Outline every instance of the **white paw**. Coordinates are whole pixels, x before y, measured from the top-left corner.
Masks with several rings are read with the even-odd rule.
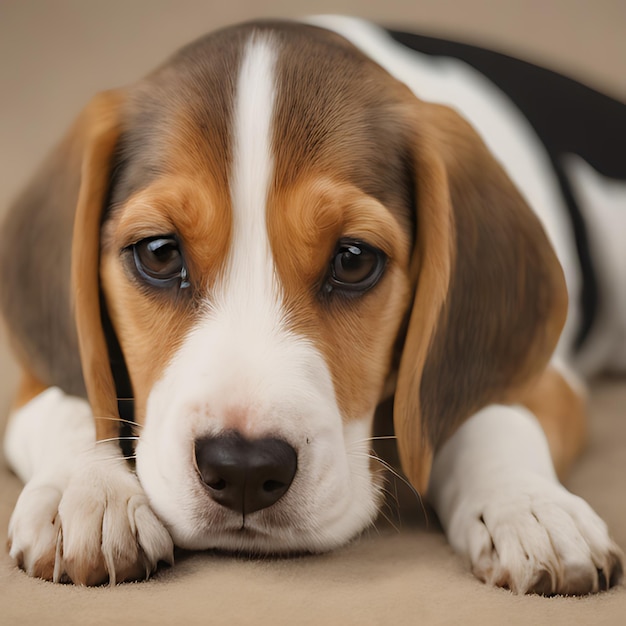
[[[11,521],[10,533],[11,555],[31,575],[58,581],[69,579],[78,584],[95,585],[108,581],[112,583],[148,577],[160,561],[173,562],[173,545],[170,536],[151,510],[146,497],[135,475],[130,472],[114,447],[101,443],[97,448],[80,458],[63,494],[57,489],[49,487],[30,488],[28,484],[19,499]]]
[[[583,594],[600,591],[618,584],[622,577],[623,568],[621,551],[611,539],[605,524],[584,500],[570,493],[560,485],[532,474],[514,479],[505,479],[465,498],[452,517],[448,532],[449,539],[454,548],[469,559],[474,574],[484,582],[511,589],[514,593],[565,594]]]
[[[46,485],[37,485],[30,483],[25,486],[18,499],[9,524],[8,535],[9,554],[28,575],[49,580],[54,579],[54,570],[58,540],[60,536],[60,520],[58,516],[58,508],[62,493],[60,489],[54,486]]]

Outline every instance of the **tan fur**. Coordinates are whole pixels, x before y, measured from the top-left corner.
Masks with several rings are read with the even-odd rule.
[[[142,424],[149,392],[196,319],[198,310],[193,294],[194,289],[203,292],[209,291],[222,270],[228,249],[230,234],[230,223],[227,217],[228,201],[201,176],[192,177],[193,162],[182,155],[175,161],[180,167],[176,174],[158,180],[128,200],[108,221],[103,231],[101,271],[102,288],[106,296],[108,310],[125,358],[135,395],[135,420]],[[193,287],[173,295],[148,295],[137,287],[119,254],[123,248],[146,237],[176,232],[185,245],[184,253]]]
[[[538,419],[547,437],[553,462],[559,478],[564,480],[572,464],[581,453],[587,441],[587,409],[586,398],[581,390],[575,389],[561,373],[553,367],[547,367],[535,385],[524,394],[521,401]]]
[[[105,92],[95,97],[80,117],[85,123],[86,134],[82,165],[82,178],[75,218],[72,246],[72,290],[75,300],[75,312],[83,374],[91,408],[95,417],[118,417],[116,390],[109,364],[108,350],[101,323],[99,278],[100,234],[101,216],[107,191],[113,152],[120,132],[120,108],[124,98],[121,92]],[[114,420],[96,419],[96,434],[98,439],[107,439],[117,435],[118,425]]]
[[[401,358],[394,403],[394,424],[402,467],[415,488],[425,493],[435,450],[426,433],[420,403],[422,373],[443,306],[448,292],[454,252],[453,218],[448,194],[445,167],[433,154],[432,160],[423,160],[417,172],[417,204],[420,212],[417,222],[415,250],[411,266],[411,272],[414,288],[414,299]],[[420,148],[425,152],[430,149],[426,144]]]
[[[30,370],[23,369],[17,390],[12,403],[11,410],[14,411],[22,407],[46,389],[48,386],[40,381]]]
[[[273,194],[268,214],[270,238],[293,330],[312,340],[324,356],[331,372],[338,403],[345,420],[360,419],[372,413],[381,396],[384,383],[391,365],[393,343],[407,306],[409,291],[409,278],[406,270],[409,256],[409,239],[392,215],[381,203],[352,185],[326,178],[313,176],[309,179],[297,181],[291,190]],[[326,277],[328,261],[332,257],[337,240],[346,236],[362,239],[382,249],[388,257],[385,277],[374,290],[353,303],[319,293],[321,280]]]

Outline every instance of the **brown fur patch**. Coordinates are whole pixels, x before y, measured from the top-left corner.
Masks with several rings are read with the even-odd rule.
[[[109,185],[109,177],[113,162],[112,158],[121,130],[120,108],[124,99],[123,92],[104,92],[93,99],[83,114],[87,128],[81,172],[82,176],[75,217],[72,244],[71,282],[83,375],[92,412],[97,417],[118,417],[117,394],[110,365],[107,344],[102,325],[99,277],[101,215]],[[117,435],[117,423],[113,420],[96,420],[96,435],[98,439],[106,439]]]
[[[582,390],[575,390],[555,367],[547,367],[536,383],[523,394],[521,401],[538,419],[547,437],[553,462],[558,475],[561,479],[565,478],[572,464],[581,453],[587,441],[587,407],[586,398]]]
[[[190,160],[181,155],[177,162],[180,168],[179,176],[162,177],[134,196],[111,216],[104,227],[102,240],[103,252],[101,267],[102,288],[106,296],[108,310],[127,365],[135,397],[135,420],[142,422],[149,392],[196,319],[201,298],[206,297],[221,271],[227,253],[230,235],[230,223],[227,212],[228,200],[216,190],[211,190],[206,178],[193,182],[185,177]],[[121,253],[125,248],[143,238],[175,233],[182,243],[184,258],[191,286],[183,290],[176,285],[171,290],[143,285],[133,273],[131,255]]]
[[[345,419],[359,418],[372,412],[382,395],[391,364],[394,343],[406,308],[410,291],[408,265],[411,242],[411,173],[407,157],[407,122],[398,115],[397,83],[383,70],[341,37],[318,28],[299,25],[281,25],[280,31],[272,35],[280,53],[276,69],[277,98],[274,124],[275,173],[268,204],[268,224],[270,239],[294,329],[312,340],[322,353],[331,372],[340,409]],[[335,247],[341,238],[357,238],[379,248],[389,257],[384,276],[374,288],[363,294],[322,293]]]
[[[436,449],[465,416],[489,402],[497,401],[507,389],[524,381],[542,368],[551,355],[565,320],[567,297],[561,269],[541,225],[497,163],[468,125],[448,111],[440,110],[443,119],[437,123],[454,139],[443,147],[447,167],[456,242],[455,262],[446,304],[423,375],[421,401],[424,412],[437,416],[437,420],[428,425],[430,437]]]
[[[380,399],[383,385],[390,369],[393,344],[408,301],[409,281],[406,269],[409,257],[409,237],[400,227],[391,213],[379,202],[351,185],[316,178],[302,181],[289,192],[277,194],[271,199],[269,215],[269,233],[291,325],[294,331],[311,339],[324,356],[332,376],[339,406],[345,419],[355,419],[371,413]],[[337,242],[344,237],[351,237],[378,247],[388,256],[385,274],[374,288],[363,294],[325,293],[324,288],[330,262]]]
[[[86,396],[78,350],[78,343],[72,310],[70,290],[70,273],[71,237],[80,181],[80,169],[87,129],[85,117],[80,116],[67,135],[44,162],[26,188],[10,208],[0,230],[0,307],[10,332],[9,338],[13,349],[21,364],[46,386],[56,385],[76,396]]]
[[[423,242],[432,249],[428,256],[418,247],[421,266],[418,272],[416,298],[401,368],[398,388],[400,395],[419,392],[419,407],[400,398],[397,426],[402,456],[413,481],[424,488],[427,483],[428,462],[424,460],[424,450],[429,457],[450,436],[462,421],[482,406],[497,401],[504,401],[511,388],[522,386],[542,371],[554,348],[565,319],[567,299],[562,271],[540,223],[471,127],[451,110],[440,106],[414,103],[418,239],[421,227],[433,230],[432,224],[424,224],[426,205],[434,205],[439,213],[440,226],[435,232],[441,243]],[[432,313],[439,315],[435,325],[425,327],[428,350],[422,369],[411,362],[407,347],[419,351],[414,332],[416,306],[418,315],[432,324]],[[435,262],[443,269],[449,262],[449,281],[445,297],[420,298],[426,286],[432,290],[437,272],[445,285],[445,270],[434,268]]]

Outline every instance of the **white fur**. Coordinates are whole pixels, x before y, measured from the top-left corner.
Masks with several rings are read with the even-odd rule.
[[[583,500],[570,493],[559,483],[554,471],[545,435],[533,414],[522,407],[492,405],[479,411],[463,424],[435,457],[429,492],[452,547],[467,559],[476,575],[486,582],[508,587],[518,593],[525,593],[540,584],[542,592],[585,593],[599,589],[598,571],[602,571],[608,578],[620,551],[610,538],[605,524]]]
[[[11,557],[21,561],[25,570],[32,575],[36,563],[47,553],[55,554],[60,530],[60,520],[57,514],[60,500],[73,472],[77,456],[92,446],[95,439],[95,429],[89,405],[83,400],[66,396],[60,389],[54,387],[48,389],[10,415],[4,439],[4,453],[9,464],[25,485],[16,504],[9,524],[8,535]]]
[[[245,49],[237,85],[234,125],[234,163],[231,186],[233,235],[228,273],[228,284],[243,284],[240,293],[244,301],[236,303],[236,308],[245,307],[249,289],[254,293],[269,288],[271,293],[275,292],[274,271],[266,228],[266,202],[273,171],[272,132],[272,123],[275,95],[274,68],[277,50],[270,39],[256,36],[249,41]]]
[[[291,332],[272,256],[266,222],[266,202],[273,171],[271,136],[274,95],[274,64],[277,51],[271,39],[254,36],[245,49],[236,93],[234,141],[234,168],[231,185],[233,237],[224,275],[207,296],[205,316],[195,326],[150,394],[145,425],[137,449],[137,472],[152,504],[179,546],[196,549],[213,547],[279,552],[328,549],[340,545],[374,519],[379,494],[370,475],[367,438],[372,415],[344,426],[328,368],[320,352],[307,339]],[[274,506],[243,517],[211,501],[194,465],[194,439],[233,429],[250,438],[267,436],[285,439],[298,453],[298,471],[288,492]]]
[[[159,561],[173,562],[173,544],[170,536],[151,510],[148,500],[135,474],[131,472],[121,455],[117,442],[102,442],[78,458],[77,468],[63,494],[59,507],[62,541],[62,547],[56,569],[60,575],[66,573],[73,578],[73,573],[85,567],[85,561],[90,571],[96,571],[104,566],[111,585],[130,577],[148,577],[156,568]]]
[[[136,478],[127,468],[116,443],[106,442],[95,445],[95,430],[90,408],[84,400],[66,395],[57,388],[49,388],[10,416],[5,441],[5,453],[10,464],[26,484],[17,502],[9,524],[10,556],[20,562],[31,576],[40,571],[44,562],[53,568],[53,580],[58,581],[78,570],[96,571],[103,566],[112,584],[116,583],[116,575],[139,565],[139,569],[147,574],[155,568],[159,560],[172,560],[172,543],[168,535],[149,508],[147,500]]]
[[[63,489],[72,471],[76,456],[93,445],[95,438],[95,427],[89,404],[84,400],[66,395],[59,388],[51,387],[40,394],[23,407],[13,412],[8,421],[4,442],[4,450],[6,458],[15,472],[24,483],[45,479],[48,484]]]
[[[602,295],[601,301],[600,319],[595,325],[593,333],[586,342],[582,355],[577,357],[577,367],[586,373],[595,373],[605,368],[623,374],[626,370],[626,182],[610,179],[601,175],[579,156],[569,154],[565,160],[565,167],[571,181],[588,229],[590,247],[594,261]]]

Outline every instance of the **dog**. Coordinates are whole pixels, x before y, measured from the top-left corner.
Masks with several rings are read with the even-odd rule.
[[[622,576],[622,554],[597,514],[558,482],[584,446],[585,392],[578,373],[626,365],[625,281],[595,283],[596,292],[610,293],[612,309],[579,306],[589,286],[579,260],[571,217],[546,146],[506,95],[466,62],[408,48],[399,35],[359,20],[329,16],[304,22],[257,22],[226,28],[190,44],[137,84],[96,95],[11,209],[1,234],[2,310],[23,375],[5,434],[6,459],[25,485],[13,511],[8,534],[10,556],[31,576],[89,586],[148,577],[161,561],[172,562],[174,546],[192,550],[217,549],[254,554],[318,553],[342,546],[374,521],[381,502],[384,482],[370,454],[374,410],[385,398],[394,397],[393,421],[402,468],[412,486],[431,500],[450,542],[480,580],[520,593],[585,594],[618,585]],[[567,161],[587,212],[610,184],[605,213],[626,198],[618,179],[607,182],[579,154]],[[621,242],[614,246],[616,225],[599,221],[603,240],[595,271],[607,281],[618,271]],[[126,459],[120,441],[131,440]]]

